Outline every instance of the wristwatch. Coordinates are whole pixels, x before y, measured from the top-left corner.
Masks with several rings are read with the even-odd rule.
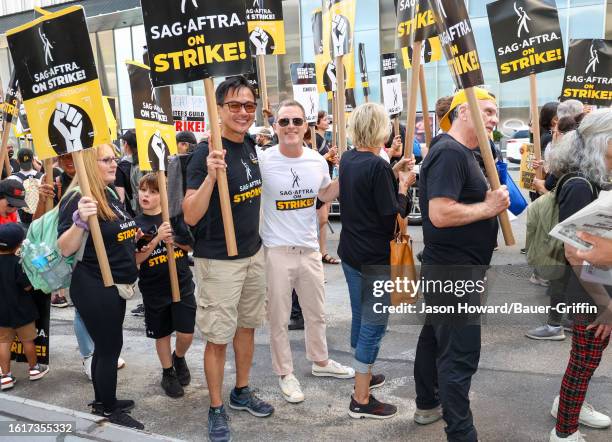
[[[74,225],[86,231],[89,231],[89,227],[87,222],[82,221],[80,217],[78,209],[73,212],[73,214],[72,218]]]

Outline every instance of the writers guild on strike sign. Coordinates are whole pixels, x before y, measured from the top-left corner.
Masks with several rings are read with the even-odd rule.
[[[448,0],[429,1],[435,16],[436,24],[442,46],[457,87],[462,88],[477,86],[484,84],[484,80],[478,55],[473,31],[464,1]]]
[[[183,9],[180,2],[160,2],[156,0],[141,0],[147,45],[150,58],[151,76],[154,86],[160,86],[195,81],[210,77],[237,75],[248,72],[251,65],[248,33],[244,0],[226,0],[219,2],[198,2],[188,3]]]
[[[539,73],[565,67],[565,59],[557,9],[554,0],[543,1],[539,0],[499,0],[492,3],[486,4],[496,57],[500,82],[505,82],[524,77],[534,73]]]

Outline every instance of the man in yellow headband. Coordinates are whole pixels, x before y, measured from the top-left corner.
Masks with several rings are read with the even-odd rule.
[[[474,442],[478,439],[470,408],[469,397],[471,378],[477,370],[480,356],[481,334],[478,316],[466,314],[466,306],[478,305],[485,288],[485,274],[495,246],[498,228],[496,216],[509,207],[509,196],[506,187],[491,191],[474,155],[478,147],[477,134],[464,90],[460,90],[454,96],[449,109],[439,123],[445,132],[432,140],[430,150],[421,167],[419,184],[420,204],[423,220],[424,243],[422,276],[424,280],[423,291],[427,308],[446,307],[447,314],[438,314],[426,309],[427,319],[419,337],[414,368],[417,409],[413,419],[420,424],[430,424],[443,417],[447,425],[445,429],[448,440]],[[486,90],[474,88],[481,116],[487,130],[490,134],[498,122],[496,101]]]

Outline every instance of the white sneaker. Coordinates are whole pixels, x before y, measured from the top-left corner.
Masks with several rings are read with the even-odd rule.
[[[84,357],[82,362],[83,366],[83,370],[86,375],[89,379],[91,382],[92,378],[92,374],[91,370],[92,360],[93,356],[89,356],[85,358]]]
[[[286,400],[291,403],[299,403],[304,401],[304,395],[301,389],[300,383],[297,379],[293,374],[289,374],[284,377],[279,377],[279,384],[283,395]]]
[[[585,401],[582,406],[579,417],[579,423],[592,428],[606,428],[610,426],[612,422],[608,416],[595,410],[592,405],[589,404]],[[554,401],[551,411],[551,415],[556,419],[559,405],[559,396],[557,396]]]
[[[586,442],[586,439],[581,435],[580,431],[575,431],[577,432],[573,433],[566,438],[561,438],[557,436],[555,427],[551,430],[549,442]]]
[[[355,372],[353,368],[341,365],[341,364],[329,358],[327,366],[321,367],[314,363],[312,365],[312,375],[316,376],[325,377],[333,377],[337,378],[344,379],[354,378]]]
[[[124,359],[120,357],[118,359],[117,365],[117,369],[121,369],[125,367],[126,363]]]

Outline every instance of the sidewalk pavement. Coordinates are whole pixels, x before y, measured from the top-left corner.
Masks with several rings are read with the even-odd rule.
[[[302,404],[288,404],[280,394],[277,378],[271,370],[268,331],[266,327],[256,332],[254,361],[251,372],[251,386],[259,390],[260,397],[272,403],[276,409],[274,415],[264,419],[229,409],[234,441],[413,441],[445,441],[444,423],[440,421],[430,426],[419,426],[411,420],[415,409],[413,369],[415,349],[421,326],[408,324],[400,317],[393,317],[382,345],[374,372],[386,374],[387,384],[373,393],[377,398],[398,405],[399,415],[387,421],[355,420],[348,417],[347,412],[353,386],[352,381],[315,377],[310,374],[310,364],[306,359],[302,331],[290,331],[296,377],[300,380],[306,399]],[[548,434],[555,424],[549,409],[557,393],[569,356],[570,338],[559,342],[533,341],[524,337],[524,332],[534,324],[518,324],[509,319],[504,322],[492,321],[483,327],[480,368],[473,380],[470,395],[475,422],[481,441],[548,441]],[[132,316],[129,312],[140,300],[134,299],[129,302],[125,323],[123,357],[127,362],[126,367],[119,371],[118,397],[135,399],[137,404],[131,415],[144,423],[147,431],[189,441],[206,441],[208,401],[203,373],[203,343],[198,334],[187,356],[192,375],[192,382],[181,399],[169,399],[159,386],[161,372],[153,341],[145,336],[143,318]],[[50,372],[43,380],[28,382],[25,364],[15,364],[13,372],[19,380],[14,389],[0,396],[0,420],[5,420],[7,397],[22,397],[84,412],[93,395],[92,386],[83,373],[72,324],[73,308],[53,309],[51,323]],[[502,240],[493,260],[497,296],[512,301],[548,304],[546,289],[528,283],[530,271],[519,251],[524,241],[524,215],[513,223],[517,246],[505,247]],[[346,285],[340,265],[326,265],[326,310],[329,357],[345,364],[351,364],[349,338],[351,317]],[[608,351],[592,380],[587,398],[600,412],[612,413],[612,366]],[[228,349],[223,394],[227,399],[235,378],[234,356],[230,345]],[[612,441],[612,429],[594,430],[580,427],[589,442]],[[411,228],[416,254],[422,247],[421,228]],[[334,223],[335,234],[330,236],[329,250],[335,255],[340,227]],[[102,434],[95,433],[95,440],[108,440],[118,429],[104,433],[109,424],[102,424]],[[136,440],[132,431],[126,430],[124,441]],[[29,419],[27,410],[16,418],[23,421]],[[45,413],[31,420],[50,420]],[[86,432],[79,437],[91,437]]]

